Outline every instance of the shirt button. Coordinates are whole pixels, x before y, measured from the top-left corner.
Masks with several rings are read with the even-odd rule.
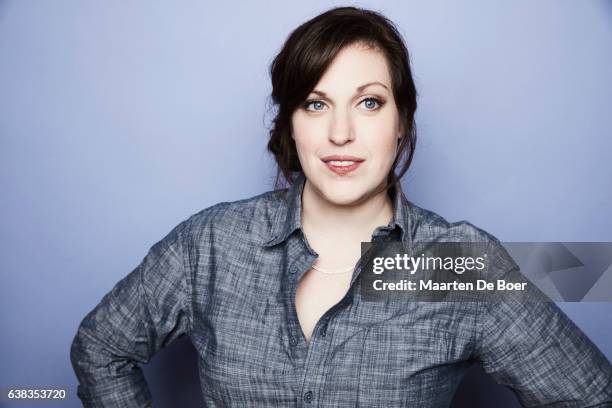
[[[290,344],[293,346],[297,345],[298,342],[296,338],[292,336],[290,338]]]
[[[313,393],[312,391],[308,391],[304,394],[303,398],[306,403],[311,403],[313,398]]]

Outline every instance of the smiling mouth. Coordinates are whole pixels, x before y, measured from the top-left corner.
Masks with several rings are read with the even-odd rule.
[[[338,175],[345,175],[357,169],[362,162],[345,160],[340,161],[334,160],[330,161],[324,162],[327,167],[334,173]]]

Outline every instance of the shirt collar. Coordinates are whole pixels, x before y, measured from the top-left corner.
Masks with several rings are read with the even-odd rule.
[[[276,212],[275,218],[270,230],[270,234],[267,241],[263,244],[265,247],[272,246],[284,241],[297,229],[301,229],[301,198],[306,179],[304,173],[300,173],[290,188],[284,190],[286,194],[281,194],[280,205]],[[381,226],[376,229],[375,236],[378,231],[385,231],[390,232],[399,226],[402,242],[406,243],[410,243],[411,239],[410,228],[410,213],[411,204],[406,198],[402,190],[399,180],[388,190],[392,200],[394,208],[393,218],[387,226]]]

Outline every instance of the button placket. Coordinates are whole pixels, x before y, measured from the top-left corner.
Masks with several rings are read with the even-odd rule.
[[[297,310],[295,310],[295,293],[297,289],[297,281],[299,278],[300,272],[305,271],[311,264],[310,257],[306,252],[297,257],[297,260],[289,267],[288,271],[292,276],[291,294],[290,298],[292,303],[290,307],[296,311],[296,321],[290,326],[295,326],[291,329],[293,333],[289,335],[289,343],[293,348],[299,345],[302,338],[302,334],[301,329],[297,320]]]
[[[329,318],[324,318],[321,323],[321,327],[319,331],[320,336],[322,337],[326,337],[327,330],[329,322]]]

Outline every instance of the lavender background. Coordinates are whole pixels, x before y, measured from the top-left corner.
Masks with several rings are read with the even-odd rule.
[[[137,1],[0,0],[0,277],[0,387],[67,387],[71,395],[65,407],[80,407],[68,351],[78,323],[112,286],[138,264],[150,246],[186,217],[217,202],[245,198],[272,189],[274,164],[265,150],[269,83],[267,67],[291,30],[307,19],[341,2],[271,2]],[[417,117],[419,140],[415,164],[402,183],[409,198],[417,204],[436,211],[451,221],[466,219],[506,241],[612,241],[612,114],[612,2],[602,0],[484,1],[384,1],[352,3],[382,11],[399,26],[409,48],[420,98]],[[196,366],[189,341],[181,341],[156,355],[145,371],[158,408],[196,406],[199,396]],[[559,304],[612,360],[612,303]],[[519,406],[512,394],[475,369],[467,376],[456,397],[454,407]],[[1,407],[22,406],[0,402]]]

